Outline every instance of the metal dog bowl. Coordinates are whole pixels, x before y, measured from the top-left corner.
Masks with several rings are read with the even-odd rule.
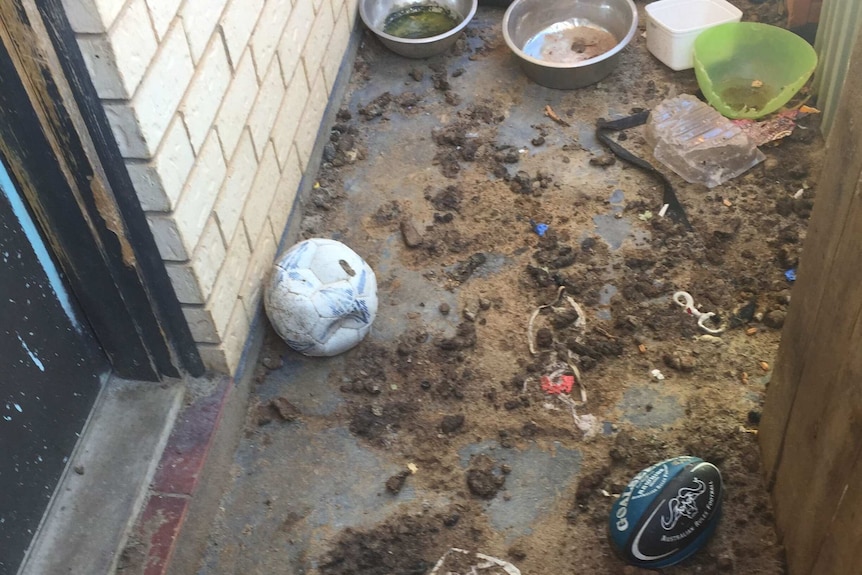
[[[477,10],[478,0],[360,0],[360,16],[366,26],[374,32],[385,46],[397,54],[410,58],[426,58],[443,53],[455,43],[460,33],[472,19]],[[424,38],[405,38],[392,35],[384,31],[388,19],[395,13],[413,7],[431,7],[444,9],[457,20],[457,24],[447,32]]]
[[[638,19],[636,7],[632,0],[514,0],[505,13],[502,27],[505,41],[517,58],[526,75],[540,85],[558,89],[575,89],[595,83],[607,76],[617,65],[619,53],[628,45],[637,31]]]

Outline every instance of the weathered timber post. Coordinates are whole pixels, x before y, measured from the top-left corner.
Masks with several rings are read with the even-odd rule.
[[[774,502],[777,524],[786,549],[790,575],[848,575],[862,572],[862,99],[862,74],[849,73],[827,145],[815,203],[775,369],[768,391],[759,434],[767,482]],[[849,70],[858,70],[862,63],[862,42],[856,42]]]

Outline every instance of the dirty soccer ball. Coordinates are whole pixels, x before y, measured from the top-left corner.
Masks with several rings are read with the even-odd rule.
[[[706,543],[715,530],[719,520],[723,496],[723,484],[719,470],[713,465],[696,457],[684,456],[662,461],[638,473],[627,486],[612,507],[609,524],[610,541],[620,556],[630,564],[653,569],[661,568],[676,564],[691,556]]]
[[[266,312],[275,330],[291,348],[308,356],[335,356],[357,345],[368,333],[374,320],[378,306],[376,277],[373,271],[361,257],[344,244],[330,239],[312,238],[296,244],[276,260],[271,278],[266,288],[264,299]]]

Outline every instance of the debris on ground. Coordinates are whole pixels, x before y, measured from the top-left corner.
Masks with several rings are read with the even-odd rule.
[[[453,575],[457,574],[472,575],[521,575],[521,571],[509,562],[485,554],[472,552],[458,548],[450,548],[436,564],[428,575]]]
[[[557,292],[557,298],[551,303],[540,306],[534,310],[529,319],[527,328],[528,346],[531,354],[536,355],[537,353],[536,348],[537,342],[533,335],[533,326],[536,319],[543,310],[549,310],[567,316],[569,312],[562,310],[557,311],[556,306],[563,301],[567,302],[576,315],[573,323],[576,328],[582,328],[586,326],[585,316],[579,304],[572,298],[565,294],[565,286],[560,286]],[[551,339],[550,331],[546,331],[543,339],[548,343],[547,339],[550,334]]]
[[[407,478],[410,474],[410,471],[402,471],[390,477],[389,477],[385,483],[386,490],[393,495],[397,495],[402,490]]]
[[[786,311],[776,309],[765,314],[762,321],[764,325],[773,329],[781,329],[784,324],[786,316]]]
[[[608,154],[603,154],[591,157],[589,161],[590,165],[602,167],[606,167],[614,165],[616,162],[615,156]]]
[[[715,312],[702,312],[695,307],[693,298],[688,292],[678,291],[673,294],[673,299],[675,303],[684,308],[685,312],[693,316],[697,319],[697,325],[703,330],[710,334],[716,334],[724,332],[725,328],[721,327],[717,328],[711,328],[706,325],[707,321],[716,316]]]
[[[760,121],[745,119],[732,120],[732,123],[739,127],[749,138],[755,146],[760,146],[786,138],[792,135],[797,126],[797,122],[809,114],[820,114],[819,110],[806,106],[802,106],[797,109],[784,110],[765,120]]]
[[[406,246],[410,248],[415,248],[421,246],[422,242],[422,236],[416,227],[412,220],[403,220],[400,225],[402,237]]]
[[[611,138],[611,134],[615,132],[626,133],[622,130],[638,127],[646,123],[650,115],[648,111],[640,111],[629,116],[610,121],[600,117],[596,123],[596,136],[599,141],[610,149],[613,154],[623,160],[636,166],[645,172],[650,174],[662,184],[662,207],[659,213],[661,218],[670,210],[674,218],[684,225],[690,232],[693,228],[669,178],[647,161],[637,156]]]
[[[560,117],[553,109],[550,105],[545,105],[544,112],[546,116],[558,124],[564,127],[571,127],[570,123]]]
[[[588,439],[594,437],[599,433],[600,425],[597,417],[592,414],[586,414],[580,415],[576,414],[574,406],[570,405],[577,429],[583,433],[583,438]]]
[[[550,375],[543,375],[540,380],[542,390],[549,394],[555,395],[563,393],[567,394],[571,393],[575,380],[574,375],[568,375],[556,372]]]
[[[483,499],[493,499],[504,485],[506,481],[506,477],[497,465],[496,462],[486,455],[473,456],[470,467],[466,473],[466,483],[471,493],[476,496]]]
[[[783,274],[798,266],[817,189],[823,150],[815,115],[802,116],[792,134],[763,149],[767,161],[712,190],[686,183],[654,161],[644,135],[646,116],[668,97],[697,90],[694,75],[667,73],[638,40],[620,54],[619,69],[588,90],[545,91],[514,72],[498,25],[502,11],[482,8],[452,51],[425,63],[397,58],[370,36],[363,42],[320,169],[308,177],[321,185],[301,201],[300,236],[344,238],[378,272],[379,320],[366,341],[341,357],[319,361],[298,357],[269,336],[257,367],[245,436],[226,466],[234,471],[211,533],[204,563],[206,572],[319,572],[323,575],[428,575],[448,548],[476,550],[510,561],[525,573],[636,574],[611,552],[607,539],[607,513],[630,477],[653,462],[687,452],[717,463],[728,482],[722,522],[711,543],[673,572],[678,575],[717,574],[719,557],[728,557],[734,574],[784,575],[783,555],[761,471],[755,430],[772,370],[792,287]],[[676,290],[686,289],[699,311],[717,313],[704,325],[727,328],[719,337],[704,330],[671,299]],[[266,407],[271,424],[258,426],[258,406],[282,396],[301,412],[292,424]],[[780,23],[776,2],[732,1],[763,22]],[[572,391],[547,394],[540,379],[559,370],[567,377]],[[459,553],[452,571],[464,575],[480,560]],[[602,155],[621,160],[599,168],[589,160]],[[421,239],[401,231],[402,221],[410,221]],[[548,225],[543,236],[527,224],[530,220]],[[570,128],[544,114],[546,103]]]
[[[647,140],[652,147],[655,158],[688,182],[699,184],[712,188],[739,176],[767,158],[741,128],[716,110],[693,96],[685,94],[662,102],[652,111],[645,133]]]
[[[301,414],[298,408],[284,397],[277,397],[263,404],[260,404],[257,409],[258,415],[258,425],[264,425],[274,420],[286,422],[293,422],[298,420]]]
[[[545,223],[538,223],[531,220],[530,219],[530,223],[534,231],[538,236],[543,237],[549,229],[549,225]]]

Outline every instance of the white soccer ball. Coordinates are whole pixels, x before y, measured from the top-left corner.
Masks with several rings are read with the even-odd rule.
[[[320,238],[312,238],[296,244],[276,260],[271,278],[265,290],[264,301],[267,314],[276,332],[293,349],[309,356],[334,356],[354,347],[367,335],[375,318],[378,304],[376,276],[366,262],[349,247],[337,241]]]

